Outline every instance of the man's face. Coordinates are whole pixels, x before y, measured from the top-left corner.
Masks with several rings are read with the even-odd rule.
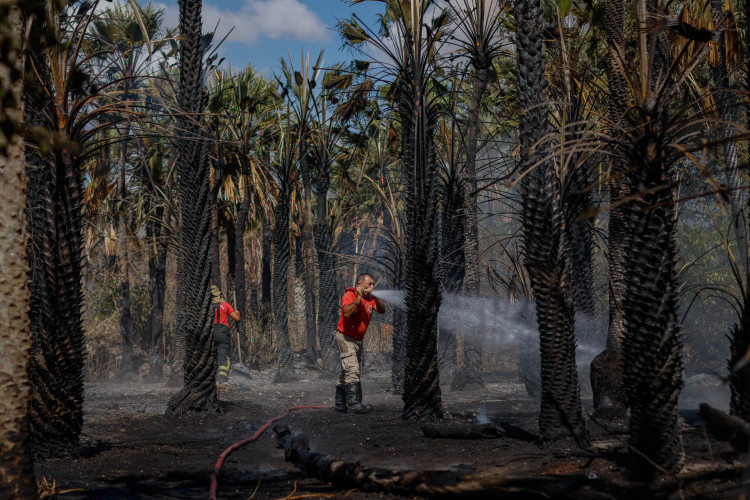
[[[372,277],[366,277],[361,281],[359,285],[363,288],[365,293],[369,293],[374,289],[375,285],[374,281]]]

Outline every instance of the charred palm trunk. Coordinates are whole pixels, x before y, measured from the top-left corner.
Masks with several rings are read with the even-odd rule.
[[[442,406],[437,357],[438,313],[441,301],[438,255],[437,200],[439,178],[436,163],[434,139],[432,125],[437,122],[436,110],[429,104],[426,94],[426,62],[422,57],[421,51],[414,50],[409,66],[411,81],[399,80],[396,85],[402,85],[398,112],[402,123],[402,151],[406,182],[405,270],[407,335],[404,367],[403,418],[442,418]],[[421,49],[418,39],[410,41]]]
[[[623,379],[631,412],[629,445],[632,451],[631,473],[637,478],[651,478],[659,470],[678,471],[684,458],[677,403],[682,384],[682,369],[680,331],[678,315],[676,225],[673,170],[663,155],[666,148],[665,125],[667,121],[666,104],[654,109],[653,114],[642,113],[643,119],[636,130],[637,135],[631,148],[630,167],[626,176],[627,194],[633,199],[625,205],[625,293],[622,305],[625,334],[622,345],[623,361]],[[655,38],[651,80],[652,92],[659,87],[654,83],[664,80],[669,64],[666,33],[661,30],[650,35]],[[654,2],[648,1],[649,12],[655,12]]]
[[[32,389],[29,419],[33,451],[36,456],[62,456],[77,450],[83,421],[83,371],[85,359],[83,322],[82,261],[83,243],[81,221],[82,195],[80,165],[66,152],[60,151],[51,156],[41,156],[35,146],[26,147],[27,173],[29,179],[27,204],[29,276],[31,299],[35,306],[34,314],[30,314],[32,341],[32,356],[30,374]],[[49,104],[44,95],[26,94],[27,121],[30,126],[40,126],[53,131],[58,126],[48,121],[55,113],[47,112]],[[41,61],[37,61],[37,69],[46,67]],[[46,79],[43,69],[37,76]]]
[[[466,264],[464,252],[464,220],[462,212],[464,207],[464,186],[462,180],[455,175],[449,174],[443,186],[442,209],[440,220],[440,272],[443,291],[448,294],[461,294],[466,272]],[[471,382],[472,378],[464,379],[471,370],[466,366],[467,360],[464,354],[464,368],[460,375],[456,373],[457,363],[457,332],[441,330],[439,334],[439,365],[441,376],[444,382],[450,381],[452,389],[463,389],[466,382]],[[464,344],[469,341],[473,332],[469,332],[464,338]],[[481,370],[478,371],[481,379]]]
[[[406,346],[407,325],[405,310],[399,307],[392,308],[393,328],[392,345],[393,351],[391,375],[392,385],[393,394],[403,394],[404,390]],[[390,285],[397,290],[401,290],[404,285],[404,257],[402,251],[396,247],[394,254],[394,272],[393,281]]]
[[[56,153],[53,165],[38,157],[35,151],[30,150],[27,155],[30,186],[27,212],[30,235],[31,297],[39,311],[31,316],[31,326],[33,338],[31,377],[33,388],[29,419],[35,456],[61,456],[76,450],[83,422],[82,406],[83,400],[84,335],[81,312],[83,304],[81,281],[82,276],[81,185],[79,166],[67,153]]]
[[[261,268],[261,322],[264,327],[268,324],[271,315],[272,303],[272,265],[273,239],[273,233],[269,217],[263,214],[262,225],[262,245]]]
[[[149,252],[149,291],[151,307],[151,316],[150,320],[151,330],[151,376],[162,377],[165,356],[164,347],[164,311],[166,288],[166,263],[168,248],[168,239],[165,233],[165,213],[164,206],[160,204],[156,207],[154,215],[147,224],[147,237],[152,246]]]
[[[566,237],[569,242],[570,268],[571,276],[570,281],[571,295],[574,305],[575,311],[592,317],[595,312],[595,304],[593,288],[592,250],[594,241],[591,221],[582,219],[584,212],[592,206],[592,199],[589,189],[590,185],[589,170],[588,166],[584,164],[577,166],[571,174],[572,179],[568,191],[564,217],[568,223],[565,228],[566,232]]]
[[[477,296],[480,291],[479,247],[478,228],[478,193],[477,170],[478,140],[481,129],[480,112],[489,77],[489,68],[481,64],[476,70],[469,110],[465,158],[462,173],[464,193],[464,212],[463,240],[465,268],[463,291],[467,296]],[[484,383],[482,371],[481,342],[481,331],[477,328],[472,328],[465,332],[463,343],[463,366],[460,372],[453,378],[451,387],[457,390],[483,387]]]
[[[335,332],[340,312],[336,271],[337,271],[337,259],[332,247],[332,240],[330,227],[327,218],[327,197],[329,185],[328,159],[323,146],[320,160],[321,164],[316,186],[317,196],[316,222],[314,228],[315,243],[318,259],[319,272],[318,313],[319,335],[324,373],[333,376],[337,375],[340,370],[339,353],[335,343]]]
[[[131,301],[129,271],[130,264],[128,244],[129,237],[128,230],[128,218],[126,173],[128,140],[130,132],[130,125],[126,122],[122,138],[119,145],[118,200],[117,268],[117,273],[119,281],[119,323],[122,353],[121,358],[120,373],[121,377],[131,374],[135,368],[133,357],[133,331],[131,311]]]
[[[647,137],[638,145],[640,157],[633,159],[633,171],[627,178],[630,194],[642,196],[642,200],[630,202],[625,207],[628,215],[626,225],[625,267],[628,271],[625,275],[626,287],[623,308],[626,329],[623,344],[624,373],[623,378],[631,411],[629,443],[633,450],[633,471],[636,476],[649,475],[655,472],[653,464],[670,471],[679,469],[682,461],[682,442],[677,410],[677,401],[682,384],[681,377],[682,369],[677,312],[676,244],[675,240],[676,218],[669,170],[658,160],[650,158],[648,149],[661,137]]]
[[[289,334],[288,319],[288,303],[287,299],[288,271],[290,256],[290,239],[289,224],[291,197],[291,187],[288,182],[281,181],[280,194],[277,202],[274,232],[274,247],[273,292],[274,322],[276,327],[278,359],[277,371],[274,378],[274,383],[283,383],[297,380],[293,367],[292,351]]]
[[[620,203],[626,192],[623,160],[624,156],[620,150],[610,156],[608,188],[610,201],[608,229],[609,265],[609,322],[606,349],[592,360],[590,376],[595,410],[610,403],[613,406],[624,410],[627,404],[626,395],[622,384],[621,347],[624,330],[622,315],[622,303],[624,292],[624,274],[623,259],[625,230],[624,209]],[[628,99],[625,75],[624,0],[614,0],[606,2],[606,14],[605,25],[608,50],[608,63],[607,70],[609,93],[608,116],[616,135],[620,135],[624,122]]]
[[[219,409],[215,380],[215,359],[209,311],[212,270],[211,258],[212,230],[211,197],[208,160],[201,115],[205,105],[202,75],[202,28],[200,0],[179,0],[180,16],[180,74],[178,103],[182,111],[178,116],[176,143],[178,151],[177,166],[181,215],[178,238],[177,307],[177,334],[184,346],[184,388],[167,403],[171,414],[181,414],[191,411],[216,413]]]
[[[563,228],[563,213],[553,164],[542,152],[535,150],[548,128],[542,40],[544,25],[540,1],[536,0],[523,0],[516,3],[518,75],[518,106],[523,110],[519,120],[519,131],[521,146],[521,168],[525,174],[521,182],[522,206],[522,221],[526,267],[535,293],[540,340],[541,362],[541,403],[539,427],[543,439],[556,439],[570,434],[580,442],[586,443],[588,439],[582,415],[576,366],[573,309],[567,277],[566,244]]]
[[[301,176],[304,189],[302,227],[303,244],[302,245],[304,273],[305,307],[305,322],[306,356],[308,364],[315,365],[318,359],[317,336],[317,326],[315,308],[315,266],[314,251],[315,247],[313,231],[312,196],[312,183],[306,141],[306,133],[303,132],[300,145],[300,156]]]
[[[221,236],[221,226],[219,218],[219,202],[218,197],[222,175],[220,171],[221,166],[217,163],[214,164],[214,172],[213,187],[211,190],[211,201],[210,199],[212,222],[211,221],[212,233],[211,256],[212,275],[211,280],[217,287],[221,288],[220,244]]]
[[[241,343],[246,337],[246,314],[249,309],[247,304],[246,265],[244,239],[244,233],[250,207],[249,188],[245,193],[245,197],[238,209],[237,222],[235,229],[234,246],[234,255],[236,269],[235,274],[235,283],[236,305],[237,310],[241,312],[241,319],[237,326]],[[240,346],[238,346],[238,351],[240,350]]]
[[[28,282],[29,262],[26,255],[27,243],[25,205],[26,179],[24,173],[24,141],[16,132],[23,123],[23,107],[22,22],[17,2],[3,1],[0,6],[0,40],[5,48],[0,58],[0,86],[2,97],[2,110],[0,114],[0,138],[3,142],[0,157],[3,167],[0,171],[0,197],[3,201],[0,219],[0,262],[2,266],[0,316],[0,385],[4,388],[0,406],[1,423],[0,430],[0,499],[34,498],[38,496],[30,450],[27,415],[30,391],[29,374],[29,362],[32,337],[29,326],[30,307]]]
[[[742,273],[746,277],[748,252],[746,239],[747,225],[745,210],[745,191],[742,187],[742,180],[738,167],[738,160],[737,143],[732,137],[733,133],[728,129],[726,123],[736,121],[734,111],[737,106],[734,97],[733,89],[729,86],[729,76],[727,72],[726,48],[726,32],[722,31],[717,44],[718,59],[712,67],[712,73],[714,88],[714,96],[718,116],[721,121],[718,125],[718,139],[723,142],[724,169],[726,176],[726,187],[729,197],[731,215],[729,233],[729,237],[737,241],[737,262]],[[714,25],[718,30],[724,21],[724,1],[718,0],[711,0],[711,6]]]

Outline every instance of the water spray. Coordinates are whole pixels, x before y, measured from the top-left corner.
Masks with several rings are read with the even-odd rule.
[[[520,344],[525,346],[538,345],[539,334],[536,322],[535,301],[511,302],[497,297],[475,296],[460,294],[445,294],[442,298],[438,319],[440,333],[450,335],[462,331],[467,335],[482,335],[488,347],[507,347]],[[576,356],[579,364],[588,364],[605,346],[605,336],[598,333],[598,325],[596,319],[582,314],[576,314],[575,327],[577,346]],[[397,308],[406,309],[405,292],[401,290],[373,290],[372,294]]]

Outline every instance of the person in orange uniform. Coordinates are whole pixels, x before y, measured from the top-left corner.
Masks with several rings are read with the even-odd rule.
[[[337,383],[334,410],[341,412],[366,413],[372,410],[374,406],[367,404],[362,404],[362,392],[360,378],[360,367],[363,345],[363,341],[373,310],[381,314],[386,311],[385,302],[371,294],[375,287],[374,278],[368,274],[359,274],[356,288],[348,288],[343,296],[341,314],[337,327],[336,340],[340,353],[342,369]]]
[[[220,289],[213,284],[210,289],[212,297],[211,311],[212,323],[212,330],[214,337],[214,346],[218,368],[216,378],[217,383],[224,383],[228,382],[228,376],[230,368],[229,345],[230,347],[230,332],[228,319],[230,318],[237,322],[240,320],[240,313],[232,308],[232,307],[222,296]]]

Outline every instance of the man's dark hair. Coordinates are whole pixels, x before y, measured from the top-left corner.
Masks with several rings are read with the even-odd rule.
[[[359,284],[367,277],[375,279],[368,273],[362,273],[357,276],[357,277],[356,283]]]

